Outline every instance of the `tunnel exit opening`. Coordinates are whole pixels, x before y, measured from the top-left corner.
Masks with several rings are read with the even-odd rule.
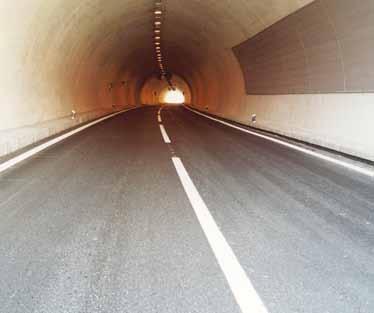
[[[171,104],[181,104],[185,103],[185,97],[184,92],[177,88],[173,89],[169,87],[167,89],[162,92],[161,92],[159,101],[160,103]]]
[[[181,77],[177,75],[173,74],[171,82],[172,86],[165,80],[158,77],[154,75],[148,78],[143,85],[140,92],[140,97],[142,105],[149,105],[172,104],[190,104],[192,96],[190,85]]]

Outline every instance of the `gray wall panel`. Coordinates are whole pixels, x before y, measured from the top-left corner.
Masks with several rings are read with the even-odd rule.
[[[374,92],[374,0],[316,0],[316,1],[276,23],[254,37],[233,48],[235,54],[238,59],[242,69],[248,94],[279,94],[312,93]]]

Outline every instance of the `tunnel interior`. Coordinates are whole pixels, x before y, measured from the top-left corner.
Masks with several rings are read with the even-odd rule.
[[[216,313],[294,313],[299,312],[374,313],[374,299],[374,0],[0,0],[0,313],[156,313],[193,312]]]
[[[186,92],[186,103],[197,109],[241,123],[340,151],[374,161],[374,141],[369,139],[374,127],[372,122],[374,81],[372,52],[374,48],[373,29],[374,12],[372,0],[363,0],[358,4],[353,1],[323,0],[266,0],[208,1],[92,0],[75,1],[71,0],[19,0],[1,2],[0,25],[2,34],[0,61],[2,72],[0,79],[1,114],[0,119],[0,156],[6,155],[32,143],[81,123],[124,108],[156,103],[162,88],[162,83],[154,90],[146,85],[159,80],[159,70],[154,51],[155,8],[162,7],[161,44],[164,65]],[[256,125],[250,121],[253,113],[257,116]]]

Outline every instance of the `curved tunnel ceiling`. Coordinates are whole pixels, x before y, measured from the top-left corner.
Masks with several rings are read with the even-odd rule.
[[[10,38],[4,38],[4,63],[9,65],[13,74],[1,82],[4,89],[10,88],[18,91],[9,93],[5,102],[13,102],[17,109],[7,108],[14,117],[11,125],[5,121],[2,125],[2,129],[25,125],[67,114],[73,108],[79,111],[85,111],[97,106],[109,105],[106,91],[110,82],[128,81],[133,91],[130,101],[135,102],[139,100],[136,94],[147,77],[157,70],[153,52],[153,17],[154,1],[145,0],[119,1],[88,0],[79,2],[72,0],[21,0],[14,2],[2,2],[2,11],[6,17],[1,23],[4,34]],[[282,1],[271,0],[241,1],[187,1],[169,0],[163,2],[165,13],[162,42],[167,65],[170,71],[174,72],[188,80],[200,102],[205,101],[201,97],[205,85],[212,84],[210,93],[215,93],[223,72],[231,72],[225,67],[235,67],[240,72],[230,48],[257,33],[281,18],[311,1],[292,0]],[[19,83],[14,86],[15,79]],[[32,117],[29,112],[34,112]]]
[[[156,70],[156,65],[153,59],[153,47],[152,42],[154,1],[81,1],[78,6],[75,1],[54,1],[55,7],[49,2],[42,5],[39,11],[44,12],[51,8],[47,23],[41,25],[42,28],[54,21],[50,28],[63,46],[79,49],[81,59],[86,60],[105,68],[126,69],[141,78]],[[163,24],[163,45],[167,60],[174,71],[184,73],[198,65],[215,54],[219,54],[261,31],[278,20],[312,1],[310,0],[298,0],[276,1],[272,0],[240,1],[181,1],[169,0],[162,2],[166,12]],[[49,45],[51,38],[47,38]]]

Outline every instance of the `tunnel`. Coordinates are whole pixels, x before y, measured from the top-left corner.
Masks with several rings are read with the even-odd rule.
[[[374,0],[80,0],[0,0],[0,307],[2,312],[241,312],[245,313],[332,312],[374,312],[374,56]]]
[[[241,123],[250,124],[250,115],[257,114],[256,127],[374,161],[372,109],[374,84],[372,52],[373,48],[372,1],[366,0],[357,5],[354,1],[270,1],[169,1],[164,3],[165,11],[162,29],[162,50],[168,70],[184,79],[191,89],[193,107]],[[121,108],[140,105],[140,92],[145,81],[157,73],[158,67],[155,58],[153,42],[154,3],[150,1],[112,1],[104,3],[99,1],[80,1],[79,5],[74,1],[55,2],[35,1],[3,1],[1,22],[2,36],[1,62],[3,71],[1,78],[1,105],[0,130],[4,134],[0,147],[1,156],[74,125],[70,120],[64,121],[73,111],[77,112],[78,121],[86,121]]]

